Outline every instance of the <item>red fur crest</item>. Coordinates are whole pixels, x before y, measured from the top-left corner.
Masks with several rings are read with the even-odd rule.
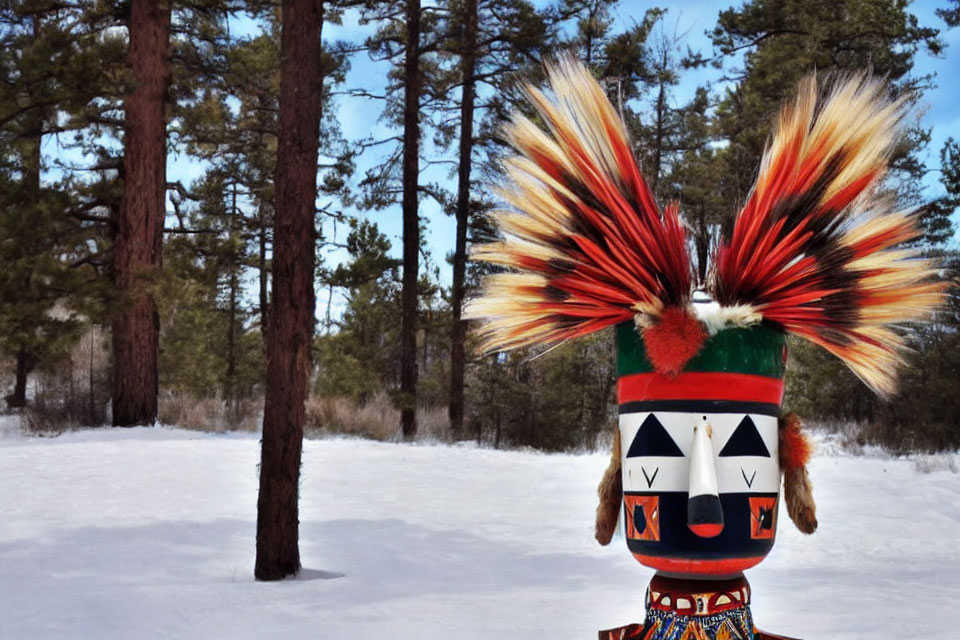
[[[685,308],[672,307],[665,309],[655,323],[643,330],[643,337],[647,355],[657,372],[670,376],[675,376],[681,372],[689,360],[698,353],[707,336],[702,324]]]

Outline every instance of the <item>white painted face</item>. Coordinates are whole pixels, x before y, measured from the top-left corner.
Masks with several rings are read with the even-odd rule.
[[[660,493],[689,491],[690,468],[695,426],[706,420],[712,431],[711,444],[719,494],[735,493],[776,494],[779,489],[778,438],[777,417],[771,415],[735,413],[691,413],[656,411],[622,414],[620,420],[623,488],[625,492]]]

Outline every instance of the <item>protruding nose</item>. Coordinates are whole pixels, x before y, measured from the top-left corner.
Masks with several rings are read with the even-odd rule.
[[[711,439],[712,430],[704,415],[702,420],[695,426],[690,467],[688,509],[688,527],[699,536],[709,538],[720,534],[724,526],[723,512],[718,493],[718,487]]]

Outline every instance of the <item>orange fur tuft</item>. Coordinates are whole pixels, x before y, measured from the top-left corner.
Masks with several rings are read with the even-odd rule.
[[[647,355],[657,371],[663,375],[676,376],[681,372],[688,361],[699,352],[707,336],[706,331],[700,321],[687,309],[676,307],[671,307],[664,310],[653,324],[645,328],[642,333]]]
[[[809,460],[812,450],[811,442],[801,430],[802,424],[798,415],[792,412],[780,417],[779,434],[779,454],[780,466],[782,470],[791,470],[805,467]]]
[[[615,533],[622,505],[621,447],[619,429],[615,433],[610,462],[602,478],[597,490],[599,500],[596,511],[595,528],[595,538],[602,545],[608,545]]]
[[[817,528],[816,507],[812,492],[812,485],[806,467],[812,451],[812,445],[802,430],[802,424],[798,415],[791,412],[779,418],[779,457],[780,467],[783,474],[784,498],[789,516],[800,531],[807,534],[813,533]]]

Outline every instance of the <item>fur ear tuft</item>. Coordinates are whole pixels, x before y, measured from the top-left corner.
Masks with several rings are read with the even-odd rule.
[[[784,497],[790,518],[801,532],[811,535],[817,528],[816,507],[812,492],[812,486],[806,467],[812,448],[808,438],[801,430],[802,425],[799,416],[791,412],[781,417],[779,421],[779,455],[784,485]]]
[[[598,487],[599,502],[596,513],[595,537],[601,545],[608,545],[615,532],[619,517],[622,501],[621,454],[619,428],[615,433],[611,461]]]
[[[781,470],[793,470],[805,467],[810,458],[812,447],[808,438],[801,430],[802,424],[799,417],[796,413],[791,412],[780,418],[779,423],[779,455]]]

